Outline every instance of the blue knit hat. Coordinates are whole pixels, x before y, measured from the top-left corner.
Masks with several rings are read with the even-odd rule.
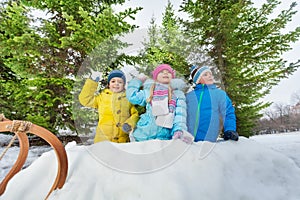
[[[108,77],[108,84],[112,78],[118,77],[123,79],[125,85],[126,81],[126,78],[124,73],[120,70],[115,70],[111,71]]]
[[[211,72],[210,68],[206,66],[199,67],[194,65],[195,66],[192,66],[190,71],[191,73],[191,77],[194,83],[198,83],[197,82],[205,72],[209,71]]]

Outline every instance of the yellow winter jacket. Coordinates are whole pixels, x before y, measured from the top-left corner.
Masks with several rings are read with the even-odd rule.
[[[82,105],[88,107],[92,107],[98,109],[99,119],[95,137],[94,139],[94,143],[106,140],[119,143],[129,142],[129,134],[121,130],[124,123],[128,124],[134,129],[137,122],[139,118],[138,112],[134,106],[127,100],[125,91],[118,93],[114,93],[108,89],[103,90],[100,94],[95,96],[95,92],[97,88],[98,84],[94,81],[90,79],[87,79],[79,96],[79,100]]]

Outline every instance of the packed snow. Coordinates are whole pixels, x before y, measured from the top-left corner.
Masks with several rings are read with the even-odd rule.
[[[177,200],[189,199],[230,200],[236,199],[251,200],[263,200],[268,199],[277,200],[300,200],[300,131],[295,133],[254,136],[249,139],[241,136],[238,142],[220,140],[216,143],[200,142],[188,145],[179,140],[162,141],[158,140],[120,144],[108,142],[101,142],[93,145],[83,146],[78,145],[74,142],[67,144],[66,148],[69,164],[69,170],[65,185],[60,189],[54,191],[48,199],[58,200],[75,199],[131,200],[139,199],[144,200],[150,199]],[[54,151],[50,150],[39,157],[28,167],[14,176],[9,183],[4,194],[0,196],[0,200],[13,200],[17,199],[28,200],[44,199],[53,184],[56,175],[57,165]],[[12,160],[0,160],[1,171],[6,164]]]

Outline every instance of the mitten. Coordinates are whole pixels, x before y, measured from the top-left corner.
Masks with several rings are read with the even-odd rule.
[[[175,139],[180,139],[183,134],[183,132],[181,131],[175,131],[172,138]]]
[[[184,142],[188,144],[192,144],[194,142],[194,138],[193,137],[183,136],[182,136],[181,140]]]
[[[95,80],[93,81],[99,82],[101,74],[100,72],[91,70],[92,72],[90,76],[90,79]]]
[[[138,75],[135,77],[144,83],[148,78],[144,73],[142,73]]]
[[[175,139],[179,139],[188,144],[192,144],[194,140],[193,136],[188,133],[181,131],[175,131],[172,138]]]
[[[238,141],[239,136],[237,132],[236,131],[228,130],[229,131],[225,131],[224,134],[224,140],[229,140],[230,139],[231,140]]]
[[[183,135],[181,136],[181,140],[186,143],[189,144],[193,144],[194,140],[194,139],[193,135],[186,131],[183,131]]]
[[[131,126],[127,123],[124,123],[122,127],[122,130],[127,133],[128,133],[132,130]]]

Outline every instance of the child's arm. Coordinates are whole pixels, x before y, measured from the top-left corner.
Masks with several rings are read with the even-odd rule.
[[[94,94],[98,86],[97,82],[94,81],[90,79],[87,79],[82,89],[80,94],[79,95],[79,100],[82,105],[87,107],[91,107],[95,108],[96,106],[94,102],[95,102],[95,96]]]
[[[232,104],[232,102],[230,98],[229,98],[226,93],[226,104],[223,109],[226,111],[222,113],[226,115],[222,117],[224,121],[224,140],[229,140],[229,139],[237,141],[239,137],[238,133],[236,131],[236,119],[235,110]]]
[[[138,105],[145,106],[146,104],[146,96],[144,90],[140,90],[140,88],[142,85],[142,81],[138,79],[132,79],[128,84],[128,86],[126,90],[126,96],[130,103],[135,104],[133,105]]]
[[[137,110],[134,105],[131,105],[130,111],[130,115],[132,115],[123,123],[125,124],[127,124],[132,128],[130,129],[134,129],[139,118],[139,115]]]
[[[226,94],[226,104],[224,109],[226,112],[225,111],[225,116],[222,116],[224,120],[224,132],[227,131],[236,131],[236,119],[235,110],[232,104],[232,102],[228,96]]]
[[[177,131],[182,131],[187,130],[186,121],[187,114],[186,111],[187,108],[186,103],[186,99],[184,93],[181,91],[174,91],[175,94],[177,98],[175,112],[174,122],[172,130],[172,134]]]

